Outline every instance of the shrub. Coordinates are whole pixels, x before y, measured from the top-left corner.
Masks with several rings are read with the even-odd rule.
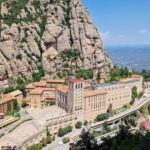
[[[86,119],[84,122],[84,126],[87,126],[88,122]]]
[[[70,67],[69,66],[69,63],[65,62],[67,63],[64,63],[63,67],[66,68]]]
[[[8,87],[4,89],[4,94],[6,94],[14,91],[14,88],[11,86]]]
[[[76,128],[79,129],[82,127],[82,122],[80,121],[78,121],[75,125]]]
[[[93,77],[93,71],[91,70],[80,69],[82,70],[78,70],[76,73],[76,77],[79,78],[84,78],[85,80],[90,79],[94,78]]]
[[[24,100],[22,100],[21,107],[24,107],[22,108],[26,107],[26,101]]]
[[[58,135],[59,136],[61,137],[68,133],[72,131],[72,126],[68,125],[70,126],[68,126],[64,128],[59,128]]]
[[[18,53],[16,56],[16,59],[22,60],[22,54]]]
[[[69,137],[65,137],[64,136],[63,141],[64,144],[70,142],[70,138]]]
[[[96,120],[97,121],[102,121],[106,119],[108,119],[109,115],[108,113],[105,113],[97,115]]]

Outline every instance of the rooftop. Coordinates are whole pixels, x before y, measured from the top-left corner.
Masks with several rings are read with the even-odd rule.
[[[68,86],[60,86],[56,89],[59,91],[64,92],[62,93],[67,93],[68,91]]]
[[[43,88],[44,91],[55,91],[57,89],[53,88]]]
[[[27,84],[26,87],[26,89],[34,89],[36,87],[32,84]]]
[[[48,78],[47,83],[63,83],[61,84],[65,83],[65,80],[61,79],[49,79]]]
[[[149,130],[150,130],[150,122],[142,122],[141,125],[145,128]]]
[[[34,82],[33,85],[37,87],[46,87],[47,85],[47,83],[43,81],[39,81],[41,82]]]
[[[23,93],[19,90],[15,90],[17,91],[14,91],[8,94],[10,95],[14,96],[14,97],[22,94]]]
[[[91,84],[87,82],[84,83],[84,88],[90,88],[91,86]]]
[[[75,83],[79,83],[84,81],[82,79],[72,78],[74,79],[70,79],[69,82]]]
[[[5,97],[0,100],[0,104],[3,104],[8,102],[14,100],[14,97],[9,95]]]
[[[42,94],[44,90],[41,88],[37,88],[33,90],[32,90],[30,94],[33,95],[41,95]]]
[[[122,79],[122,80],[118,82],[104,83],[100,84],[96,84],[95,87],[105,87],[112,86],[117,85],[115,86],[120,85],[124,85],[129,83],[133,83],[134,82],[139,81],[139,78],[136,77],[132,78],[134,77],[130,78]]]
[[[84,97],[89,97],[97,95],[107,94],[106,90],[104,89],[102,90],[97,90],[87,91],[84,93]]]

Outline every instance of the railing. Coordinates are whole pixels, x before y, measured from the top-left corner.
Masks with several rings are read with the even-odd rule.
[[[94,125],[90,125],[92,126],[90,127],[95,129],[101,127],[105,121],[107,121],[109,123],[114,123],[112,122],[117,121],[126,117],[132,114],[138,110],[144,105],[150,102],[150,98],[149,98],[146,100],[138,106],[137,105],[135,109],[134,106],[132,109],[125,111],[127,112],[122,112],[122,114],[119,114],[108,119],[104,121],[99,122],[97,123],[92,124]]]

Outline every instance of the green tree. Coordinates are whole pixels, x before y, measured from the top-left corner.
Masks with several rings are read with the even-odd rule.
[[[27,105],[25,100],[22,100],[21,107],[23,107],[23,108],[27,106],[25,105]]]
[[[46,143],[49,144],[53,141],[52,140],[51,136],[47,136],[46,139]]]
[[[68,133],[72,131],[72,126],[68,125],[70,126],[68,126],[64,128],[59,128],[58,132],[58,136],[62,137],[63,136]]]
[[[82,127],[82,122],[80,121],[78,121],[75,125],[76,128],[79,129]]]
[[[138,96],[137,87],[135,86],[131,89],[132,93],[132,99],[130,103],[132,106],[134,104],[135,100]]]
[[[13,103],[13,107],[16,112],[20,111],[19,110],[19,106],[17,100],[18,99],[14,99]]]
[[[97,115],[96,120],[97,121],[102,121],[106,119],[108,119],[109,115],[108,113],[105,113]]]
[[[88,122],[86,119],[84,122],[84,126],[87,126]]]
[[[69,137],[65,137],[64,136],[63,141],[64,144],[70,142],[70,138]]]
[[[91,131],[85,131],[87,130],[83,129],[80,135],[80,139],[75,145],[75,149],[80,150],[98,150],[98,146],[96,141],[94,137],[90,132]]]
[[[136,127],[137,123],[137,118],[133,116],[132,115],[128,121],[131,126]]]

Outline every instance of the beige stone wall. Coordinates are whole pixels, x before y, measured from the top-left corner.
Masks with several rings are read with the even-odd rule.
[[[7,113],[8,109],[8,103],[10,105],[10,109],[13,110],[13,100],[8,102],[7,102],[3,104],[0,104],[0,113]]]
[[[69,113],[74,114],[76,114],[76,117],[77,115],[79,120],[83,120],[83,107],[84,103],[83,105],[84,95],[84,86],[82,82],[78,83],[69,83],[68,99],[68,101]]]
[[[89,97],[85,97],[84,100],[84,120],[91,121],[93,121],[97,115],[101,113],[105,113],[107,111],[106,106],[106,94],[101,94],[103,95],[97,95]]]
[[[21,94],[15,97],[16,98],[19,105],[20,108],[23,100],[23,95]]]
[[[30,107],[33,108],[43,108],[44,107],[44,103],[42,103],[41,98],[42,98],[41,95],[30,95]]]
[[[50,134],[56,134],[57,135],[59,128],[63,128],[69,125],[71,125],[73,128],[75,124],[77,120],[77,119],[76,115],[67,115],[65,116],[59,117],[52,119],[46,121],[46,126],[47,124],[48,129],[50,132]]]

